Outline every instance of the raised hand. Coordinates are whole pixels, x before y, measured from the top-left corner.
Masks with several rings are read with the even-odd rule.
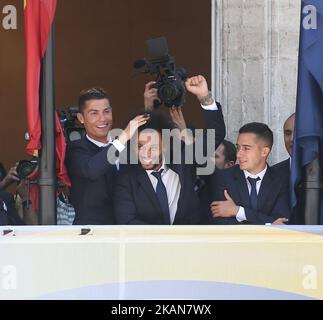
[[[184,116],[183,115],[181,107],[177,107],[173,106],[174,107],[169,108],[170,115],[173,122],[177,128],[181,131],[187,128]]]
[[[141,115],[137,116],[129,122],[127,126],[124,131],[120,134],[119,138],[118,138],[121,143],[126,144],[128,140],[130,140],[140,126],[146,124],[149,119],[150,116],[147,114],[143,114],[145,115]]]
[[[4,189],[6,188],[13,183],[16,182],[20,181],[16,170],[18,163],[16,163],[15,166],[12,167],[4,178],[0,183],[0,189]]]
[[[185,86],[187,90],[188,91],[195,95],[199,100],[204,97],[208,95],[209,91],[207,82],[205,78],[201,75],[199,75],[187,79],[185,83]]]

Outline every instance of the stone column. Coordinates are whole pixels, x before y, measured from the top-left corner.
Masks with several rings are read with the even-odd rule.
[[[268,124],[274,132],[274,146],[270,160],[272,164],[287,158],[287,154],[284,147],[282,126],[286,118],[295,110],[296,102],[297,70],[300,8],[300,1],[290,0],[215,0],[216,21],[213,25],[220,27],[215,34],[215,45],[222,47],[217,51],[215,73],[214,79],[220,79],[220,84],[218,83],[213,87],[217,94],[217,98],[222,102],[227,126],[227,138],[235,143],[239,128],[245,123],[253,121],[264,122]]]

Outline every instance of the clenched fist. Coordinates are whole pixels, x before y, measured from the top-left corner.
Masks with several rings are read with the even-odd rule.
[[[187,90],[188,91],[195,95],[199,100],[204,97],[208,95],[209,91],[208,89],[208,85],[206,80],[202,75],[198,75],[187,79],[185,82],[185,86]]]

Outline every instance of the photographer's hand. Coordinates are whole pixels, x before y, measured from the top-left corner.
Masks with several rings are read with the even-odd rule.
[[[194,139],[190,130],[188,129],[187,128],[185,119],[181,109],[181,107],[178,107],[172,106],[169,110],[171,118],[177,129],[178,128],[180,132],[180,136],[179,138],[187,145],[191,145],[194,141]]]
[[[153,86],[157,83],[154,81],[149,81],[145,86],[144,97],[144,101],[145,111],[152,111],[154,107],[154,101],[156,100],[160,102],[160,98],[159,100],[157,93],[157,89]]]
[[[32,205],[31,201],[29,197],[29,189],[27,184],[23,181],[21,181],[18,185],[16,191],[17,193],[20,197],[22,202],[23,212],[23,218],[24,222],[28,225],[37,225],[38,223],[38,218],[37,213],[34,209]]]
[[[169,110],[172,121],[179,130],[182,131],[187,128],[186,124],[185,119],[182,112],[181,107],[178,107],[172,106]]]
[[[21,181],[18,185],[16,189],[16,192],[20,197],[22,201],[26,201],[30,198],[29,197],[28,187],[24,181]]]
[[[17,162],[14,167],[13,165],[12,169],[11,167],[8,173],[5,177],[0,183],[0,189],[5,189],[10,185],[15,182],[17,182],[21,179],[19,179],[16,169],[18,164]]]
[[[201,75],[199,75],[187,79],[185,83],[186,89],[197,97],[198,100],[200,101],[209,95],[209,91],[207,82],[205,78]],[[208,103],[204,103],[202,104],[208,105],[214,103],[213,99],[209,99],[211,100],[206,102]]]

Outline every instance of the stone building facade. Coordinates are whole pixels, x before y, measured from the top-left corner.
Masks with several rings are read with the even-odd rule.
[[[270,163],[274,163],[288,158],[284,147],[282,126],[286,118],[295,110],[296,99],[298,54],[300,9],[300,1],[290,0],[213,0],[213,68],[212,72],[213,80],[213,89],[217,97],[223,105],[227,128],[227,138],[232,141],[236,140],[238,130],[243,124],[253,121],[265,122],[273,129],[275,141]]]

